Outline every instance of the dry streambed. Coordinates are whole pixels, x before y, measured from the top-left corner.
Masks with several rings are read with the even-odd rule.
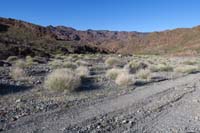
[[[27,57],[26,59],[18,61],[6,60],[11,66],[6,65],[0,68],[0,90],[1,94],[0,103],[1,108],[0,113],[0,130],[4,131],[25,132],[37,131],[70,132],[84,131],[82,132],[98,131],[102,132],[107,131],[154,131],[169,131],[178,129],[182,131],[187,131],[180,126],[179,121],[177,121],[177,127],[173,127],[166,119],[171,117],[172,121],[174,117],[170,113],[171,109],[179,108],[186,108],[187,103],[183,99],[190,96],[194,92],[198,92],[199,62],[198,57],[188,58],[172,58],[153,56],[131,56],[123,57],[115,55],[71,55],[67,56],[57,56],[49,61],[45,61],[45,59]],[[73,72],[80,76],[79,85],[78,89],[72,88],[65,90],[68,86],[65,84],[58,89],[51,85],[46,87],[45,83],[46,77],[54,72],[63,68]],[[199,115],[193,114],[196,120]],[[185,127],[190,131],[191,126]],[[193,111],[188,113],[192,115]],[[193,121],[192,117],[189,121]],[[67,79],[64,76],[64,81]],[[159,124],[154,124],[159,121]],[[161,126],[166,125],[166,128]],[[191,73],[198,73],[191,75]],[[65,70],[60,73],[67,71]],[[181,113],[176,116],[181,115]]]

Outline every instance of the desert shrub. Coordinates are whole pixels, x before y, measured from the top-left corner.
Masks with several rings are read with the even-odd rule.
[[[26,56],[26,61],[25,59],[26,66],[31,66],[37,63],[35,62],[34,62],[32,57],[30,56]]]
[[[27,78],[27,76],[24,70],[25,69],[23,69],[19,67],[13,67],[15,68],[11,68],[10,72],[10,76],[15,80],[26,80]]]
[[[26,66],[26,62],[24,60],[20,59],[18,59],[17,61],[16,59],[15,65],[16,67],[21,68],[25,68]]]
[[[90,73],[89,69],[88,68],[84,66],[81,66],[76,69],[76,73],[81,77],[85,77],[89,75]]]
[[[66,62],[65,62],[61,64],[63,68],[65,68],[76,69],[77,67],[78,66],[74,63],[68,61]]]
[[[46,77],[44,84],[45,87],[53,91],[70,91],[74,90],[80,86],[81,82],[80,77],[77,75],[70,69],[57,69],[55,70]]]
[[[124,72],[124,70],[122,69],[117,68],[114,68],[107,70],[106,75],[106,77],[111,78],[109,79],[115,80],[120,73]]]
[[[128,72],[123,72],[121,73],[117,76],[117,77],[115,81],[115,83],[121,86],[128,86],[134,83],[135,81],[134,80],[134,76],[129,74]]]
[[[10,56],[5,60],[8,62],[13,62],[19,59],[18,58],[17,56]]]
[[[146,63],[142,62],[134,61],[129,62],[126,66],[125,64],[124,69],[128,70],[130,73],[136,73],[136,71],[138,71],[140,69],[144,69],[148,67],[148,65]]]
[[[60,60],[54,59],[56,60],[51,61],[48,63],[51,67],[55,69],[60,68],[61,68],[62,64],[62,61]]]
[[[169,65],[163,64],[160,64],[156,65],[151,66],[151,68],[150,68],[152,72],[166,72],[173,71],[173,67]]]
[[[183,61],[182,64],[187,65],[194,65],[198,64],[198,62],[194,60],[185,60],[187,61]]]
[[[181,65],[175,68],[175,72],[183,73],[188,74],[198,72],[200,70],[198,66],[190,65]]]
[[[88,66],[90,64],[87,62],[82,60],[78,60],[76,61],[77,65],[84,66]]]
[[[151,73],[149,69],[143,69],[139,70],[136,74],[136,76],[138,79],[142,79],[149,80],[150,78]]]
[[[114,57],[110,57],[106,59],[105,62],[106,66],[111,67],[117,66],[121,64],[121,62],[118,58]]]

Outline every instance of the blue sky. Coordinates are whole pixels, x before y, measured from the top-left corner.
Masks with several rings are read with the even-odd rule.
[[[42,25],[63,25],[75,28],[81,30],[92,29],[107,30],[130,31],[139,31],[143,32],[158,31],[180,27],[192,27],[200,24],[200,0],[1,0],[0,17],[9,17],[23,20]]]

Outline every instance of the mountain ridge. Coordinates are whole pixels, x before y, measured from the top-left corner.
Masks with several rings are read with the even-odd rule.
[[[36,55],[43,56],[50,56],[54,54],[82,53],[106,53],[129,54],[152,54],[175,55],[195,55],[199,54],[200,50],[200,25],[192,28],[177,28],[173,30],[168,30],[156,32],[150,32],[146,33],[140,32],[117,31],[101,30],[91,30],[91,29],[84,31],[75,29],[70,27],[60,26],[42,26],[19,20],[8,18],[4,18],[0,17],[0,42],[1,50],[0,48],[1,55],[0,53],[1,58],[6,58],[13,55],[18,56],[25,56],[29,53],[34,56]]]

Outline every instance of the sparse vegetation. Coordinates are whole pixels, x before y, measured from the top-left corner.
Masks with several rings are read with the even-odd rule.
[[[81,82],[81,80],[79,76],[74,72],[70,69],[57,69],[55,70],[47,76],[47,77],[44,84],[45,87],[53,91],[71,91],[76,89],[80,86]]]
[[[190,65],[181,65],[175,68],[175,72],[189,74],[197,72],[200,70],[198,66]]]
[[[136,74],[136,77],[139,79],[145,80],[149,80],[150,78],[151,71],[148,69],[143,69],[139,70]]]
[[[23,59],[19,59],[15,62],[15,66],[19,68],[25,68],[26,67],[26,63]]]
[[[144,69],[148,67],[149,66],[145,63],[136,61],[133,61],[129,62],[126,66],[125,64],[124,69],[128,70],[130,73],[136,73],[136,71],[138,71],[140,69]]]
[[[109,79],[115,80],[119,74],[124,72],[125,70],[117,68],[113,68],[108,70],[107,69],[106,76],[106,77],[111,78]]]
[[[120,73],[117,77],[115,81],[115,83],[121,86],[128,86],[132,84],[134,84],[135,80],[133,75],[130,75],[130,74],[126,72],[121,72],[123,73]]]
[[[114,57],[110,57],[106,59],[105,62],[106,66],[110,67],[114,67],[120,65],[121,63],[121,62],[118,58]]]
[[[90,73],[89,69],[88,68],[84,66],[81,66],[76,69],[76,73],[81,77],[85,77],[89,75]]]
[[[17,56],[9,56],[6,61],[8,62],[12,62],[11,63],[19,59],[18,58]]]
[[[154,72],[168,72],[173,71],[173,67],[169,65],[165,64],[156,64],[158,65],[154,65],[150,67],[151,71]]]
[[[15,80],[27,80],[28,79],[26,74],[24,70],[22,68],[18,67],[13,67],[15,68],[11,68],[10,72],[10,76]]]

